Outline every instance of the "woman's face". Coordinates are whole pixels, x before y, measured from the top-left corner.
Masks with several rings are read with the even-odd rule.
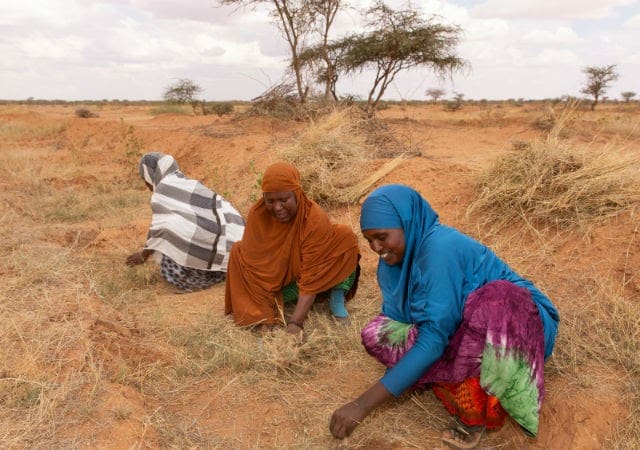
[[[290,191],[284,192],[267,192],[263,193],[264,202],[267,209],[279,222],[290,222],[296,215],[298,205],[294,192]]]
[[[381,259],[389,265],[393,265],[400,264],[403,259],[405,251],[405,239],[403,229],[399,228],[382,228],[378,229],[369,229],[362,232],[364,237],[369,243],[370,248],[379,255]]]

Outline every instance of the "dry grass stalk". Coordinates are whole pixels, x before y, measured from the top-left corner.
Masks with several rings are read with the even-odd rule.
[[[300,171],[305,192],[321,204],[334,205],[354,203],[366,192],[371,185],[398,165],[404,156],[398,157],[374,173],[363,179],[364,174],[368,173],[368,161],[372,151],[362,133],[362,121],[366,120],[355,108],[336,109],[336,110],[317,121],[312,121],[292,144],[281,150],[282,157],[296,166]]]
[[[522,151],[511,152],[500,158],[487,170],[483,173],[478,184],[479,197],[469,206],[469,212],[480,210],[494,213],[494,222],[505,224],[520,218],[534,224],[567,226],[578,225],[612,216],[627,210],[640,201],[640,161],[637,156],[608,148],[598,152],[577,151],[558,139],[561,129],[570,119],[570,113],[559,117],[556,125],[545,142],[537,142]]]

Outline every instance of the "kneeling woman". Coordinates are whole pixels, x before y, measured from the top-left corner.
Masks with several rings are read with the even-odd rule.
[[[287,333],[300,334],[307,314],[319,293],[328,293],[332,315],[343,322],[348,316],[344,300],[354,295],[357,284],[359,252],[357,238],[349,226],[331,223],[329,217],[316,202],[306,196],[301,187],[300,173],[292,164],[282,162],[269,166],[263,175],[262,184],[263,197],[254,204],[249,213],[245,232],[242,241],[235,244],[231,253],[226,284],[225,312],[232,315],[237,325],[243,326],[264,325],[268,327],[286,323]],[[288,301],[296,302],[295,309],[288,321],[283,314],[283,304]]]
[[[336,438],[345,438],[380,403],[409,389],[430,386],[448,411],[457,418],[456,424],[442,434],[443,441],[451,447],[461,449],[473,448],[478,444],[485,429],[499,429],[509,414],[530,435],[537,434],[540,408],[544,397],[543,363],[553,351],[559,319],[558,312],[550,300],[530,282],[517,274],[488,248],[453,228],[440,224],[436,213],[417,191],[402,185],[389,185],[376,189],[363,203],[360,222],[362,231],[372,250],[380,255],[377,276],[383,299],[382,313],[362,330],[362,341],[367,351],[389,368],[384,376],[358,398],[335,411],[331,419],[330,430]]]
[[[140,175],[148,188],[153,192],[151,198],[152,220],[144,248],[139,252],[131,254],[126,261],[127,265],[132,266],[144,263],[153,253],[157,258],[163,278],[184,292],[189,292],[204,289],[225,279],[230,250],[233,244],[242,238],[244,227],[244,219],[236,209],[224,198],[196,180],[188,178],[180,171],[174,158],[170,155],[157,152],[144,154],[139,164]]]

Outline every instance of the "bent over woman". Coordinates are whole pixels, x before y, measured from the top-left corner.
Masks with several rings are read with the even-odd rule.
[[[140,175],[148,188],[153,192],[151,198],[152,219],[145,246],[141,251],[131,254],[126,261],[127,265],[132,266],[144,263],[154,253],[160,266],[163,278],[181,290],[187,292],[203,289],[224,280],[231,248],[235,242],[242,238],[245,221],[238,211],[223,197],[196,180],[186,177],[180,170],[174,158],[170,155],[157,152],[144,154],[139,164]]]
[[[357,238],[349,226],[338,224],[333,224],[320,206],[303,192],[299,171],[290,164],[282,162],[269,166],[263,175],[262,184],[263,196],[252,207],[248,215],[246,227],[242,241],[235,244],[231,252],[226,283],[225,314],[232,314],[236,324],[241,326],[260,325],[270,326],[279,324],[286,325],[286,331],[293,334],[300,333],[309,310],[319,294],[327,293],[332,314],[340,321],[349,317],[344,301],[353,296],[357,286],[359,252]],[[283,313],[283,304],[290,301],[295,303],[295,308],[290,318],[286,319]]]
[[[559,319],[558,312],[548,297],[527,280],[516,273],[487,247],[453,228],[441,224],[431,206],[414,189],[401,185],[388,185],[375,190],[363,203],[360,222],[362,231],[372,250],[379,255],[377,278],[382,295],[382,312],[361,331],[362,342],[368,352],[388,368],[383,377],[355,400],[336,410],[331,419],[330,430],[336,438],[346,437],[379,404],[412,388],[432,387],[436,396],[457,420],[442,436],[443,442],[456,449],[475,448],[485,430],[500,429],[508,414],[531,436],[538,432],[539,413],[544,397],[543,364],[553,351]]]

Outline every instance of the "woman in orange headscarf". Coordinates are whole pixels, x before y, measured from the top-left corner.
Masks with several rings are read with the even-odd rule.
[[[351,228],[345,225],[332,224],[328,216],[316,202],[306,196],[301,187],[300,174],[295,167],[287,163],[276,163],[266,169],[262,182],[263,197],[254,204],[250,210],[242,240],[234,244],[231,251],[226,281],[225,304],[225,314],[232,314],[238,326],[286,324],[288,333],[301,333],[307,314],[318,294],[328,292],[330,305],[333,315],[342,320],[349,316],[344,305],[345,299],[353,296],[357,286],[359,252],[357,239]],[[283,303],[297,298],[296,306],[290,318],[286,322],[283,313]]]

